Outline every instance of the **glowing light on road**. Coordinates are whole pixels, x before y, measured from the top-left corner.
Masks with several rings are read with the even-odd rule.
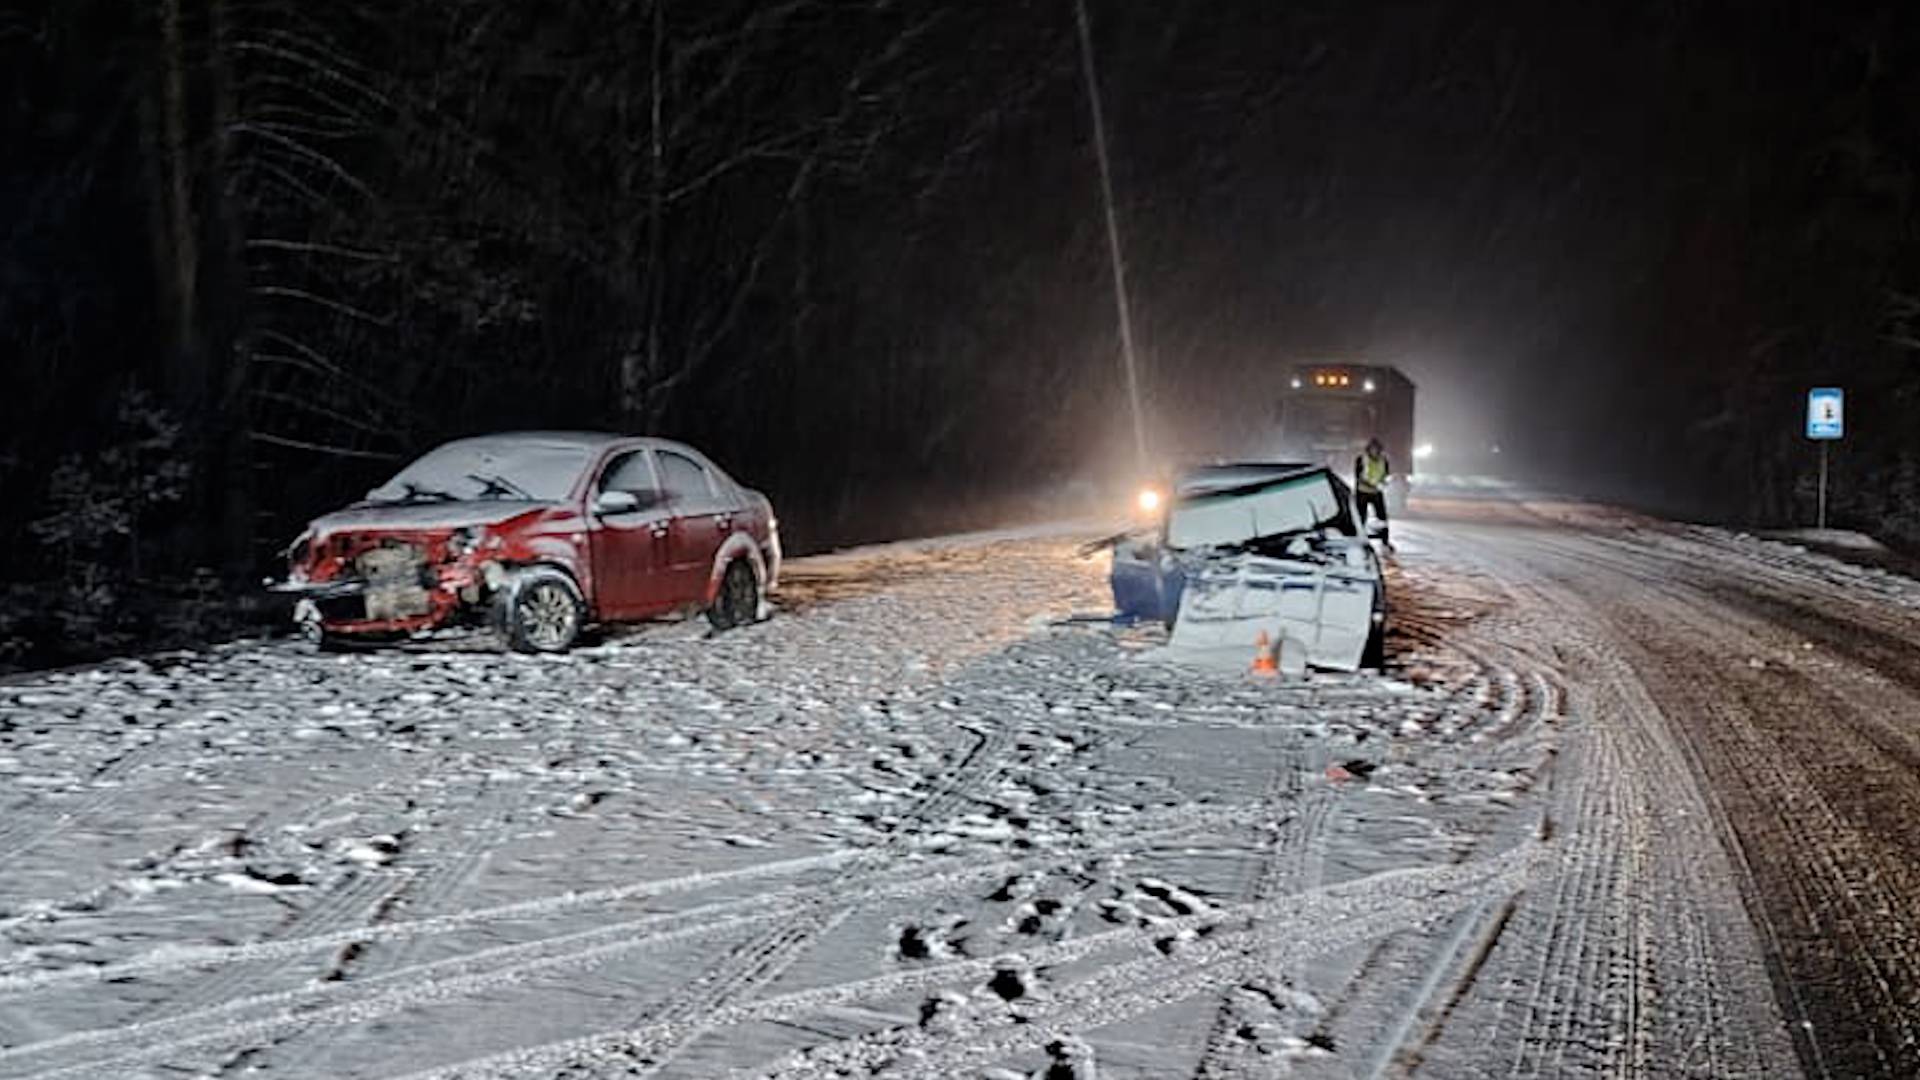
[[[1162,498],[1159,492],[1149,488],[1139,492],[1137,499],[1137,504],[1140,510],[1147,513],[1153,513],[1161,507]]]
[[[1424,443],[1414,447],[1413,454],[1416,459],[1424,460],[1432,457],[1434,450],[1433,444],[1428,443]]]
[[[1374,392],[1376,388],[1375,380],[1369,378],[1364,381],[1363,386],[1363,390],[1368,393]]]

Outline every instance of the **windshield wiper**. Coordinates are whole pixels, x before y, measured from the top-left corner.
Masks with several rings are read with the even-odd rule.
[[[403,504],[428,501],[457,501],[457,497],[444,491],[424,487],[412,481],[407,481],[402,484],[402,494],[396,498],[374,500],[382,504]]]
[[[540,501],[524,488],[503,476],[496,474],[488,474],[468,473],[467,477],[482,485],[481,498],[499,498],[508,497],[522,499],[528,501]]]

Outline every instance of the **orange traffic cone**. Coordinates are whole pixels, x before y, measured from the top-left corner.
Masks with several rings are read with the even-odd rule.
[[[1262,630],[1259,634],[1255,644],[1256,653],[1251,666],[1252,675],[1265,677],[1273,677],[1278,675],[1278,666],[1271,640],[1267,632]]]

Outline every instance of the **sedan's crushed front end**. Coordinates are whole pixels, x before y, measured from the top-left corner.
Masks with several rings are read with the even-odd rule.
[[[399,532],[345,531],[303,537],[290,552],[289,578],[273,588],[297,597],[296,619],[307,631],[335,635],[391,636],[479,622],[485,613],[485,601],[503,573],[498,563],[481,557],[478,530],[466,528]]]

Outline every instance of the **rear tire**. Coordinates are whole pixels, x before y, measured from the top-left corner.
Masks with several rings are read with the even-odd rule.
[[[716,631],[725,631],[754,622],[759,618],[760,590],[758,578],[753,569],[745,560],[737,559],[728,565],[713,605],[707,611],[708,620]]]
[[[520,573],[498,593],[495,602],[495,626],[512,650],[525,653],[558,653],[568,650],[578,638],[585,620],[585,606],[572,579],[558,569],[534,568]]]

